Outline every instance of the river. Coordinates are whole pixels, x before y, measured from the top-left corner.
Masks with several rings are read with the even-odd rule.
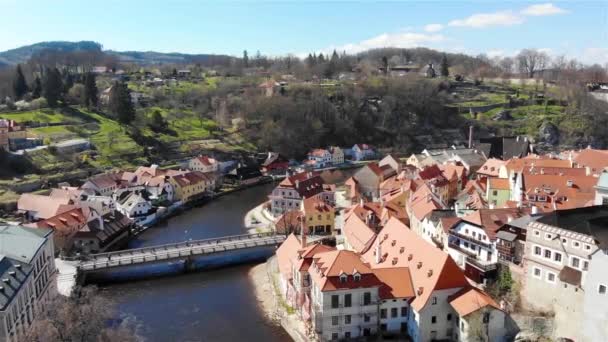
[[[244,265],[212,271],[204,271],[155,279],[108,285],[102,289],[103,293],[114,300],[120,313],[135,317],[140,325],[139,334],[148,341],[291,341],[289,335],[282,329],[268,322],[259,308],[248,275],[251,265]],[[149,229],[129,243],[131,248],[183,241],[246,233],[243,222],[246,212],[266,199],[274,185],[269,184],[255,187],[221,197],[201,207],[190,210],[170,219],[164,223]]]

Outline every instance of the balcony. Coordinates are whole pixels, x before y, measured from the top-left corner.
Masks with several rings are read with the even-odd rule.
[[[488,243],[478,240],[470,236],[459,233],[452,230],[449,234],[455,237],[483,247],[489,250],[493,249],[492,248],[492,245]]]
[[[449,241],[448,246],[449,248],[453,249],[462,253],[468,256],[472,257],[476,257],[476,254],[472,252],[461,247],[460,246],[460,245],[450,242]]]
[[[466,262],[481,270],[485,272],[492,271],[496,269],[496,263],[479,260],[478,258],[474,257],[467,256],[466,258]]]

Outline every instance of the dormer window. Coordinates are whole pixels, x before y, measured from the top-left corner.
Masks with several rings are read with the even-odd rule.
[[[357,273],[356,272],[353,276],[353,278],[355,282],[359,282],[361,279],[361,274]]]
[[[347,275],[344,273],[339,276],[340,282],[341,283],[346,283],[347,281]]]

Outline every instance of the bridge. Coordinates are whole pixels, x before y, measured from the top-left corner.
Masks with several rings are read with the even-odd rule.
[[[254,234],[246,234],[199,240],[192,240],[184,242],[154,246],[111,252],[90,255],[83,258],[76,267],[78,271],[86,273],[111,269],[133,265],[184,260],[188,264],[193,258],[225,252],[251,249],[259,247],[265,247],[276,246],[282,243],[286,238],[284,235],[278,235],[274,233],[258,233]]]

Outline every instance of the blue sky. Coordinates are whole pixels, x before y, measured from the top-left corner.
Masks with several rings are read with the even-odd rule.
[[[61,1],[0,0],[1,15],[0,26],[0,51],[42,41],[55,40],[94,40],[102,43],[105,49],[124,50],[150,50],[168,52],[241,54],[245,48],[253,55],[257,49],[266,55],[305,54],[312,51],[323,52],[335,49],[356,52],[367,48],[390,46],[404,47],[423,46],[449,51],[472,54],[485,53],[489,55],[512,55],[522,48],[540,48],[554,55],[563,54],[590,62],[608,63],[608,1],[529,2],[521,1],[410,1],[406,2],[350,1],[263,1],[197,1],[193,0],[169,1],[147,0]]]

